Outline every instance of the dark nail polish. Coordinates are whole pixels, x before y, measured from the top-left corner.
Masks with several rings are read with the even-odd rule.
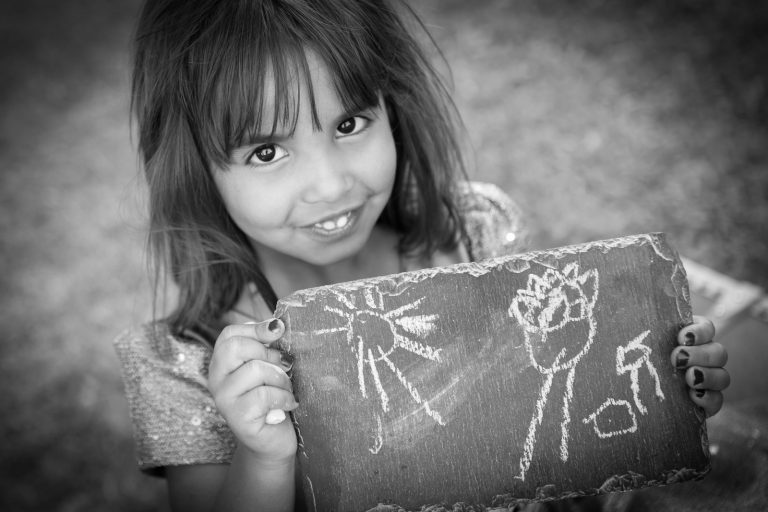
[[[281,363],[286,372],[290,371],[292,368],[294,360],[293,356],[285,352],[281,352]]]
[[[699,389],[695,390],[695,393],[698,398],[702,398],[705,395],[706,391],[702,389]]]
[[[277,332],[280,328],[282,322],[278,319],[273,319],[268,325],[268,327],[269,331],[273,333]]]
[[[687,367],[688,362],[690,356],[688,352],[684,350],[680,350],[676,358],[676,368],[681,369]]]
[[[698,369],[694,369],[694,385],[698,385],[702,383],[704,380],[704,376],[702,371]]]
[[[695,335],[691,332],[687,332],[685,335],[685,344],[686,346],[690,346],[694,345],[695,341]]]

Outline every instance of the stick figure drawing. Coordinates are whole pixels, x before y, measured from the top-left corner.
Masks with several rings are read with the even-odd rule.
[[[529,274],[526,289],[518,290],[508,309],[508,315],[516,320],[524,329],[524,344],[531,363],[544,378],[529,427],[520,462],[520,471],[516,478],[524,481],[532,460],[538,426],[542,423],[544,412],[556,373],[567,371],[562,407],[560,459],[567,462],[570,415],[570,404],[573,394],[573,386],[578,362],[589,350],[594,341],[596,330],[594,310],[598,295],[599,273],[594,269],[579,273],[578,262],[567,264],[561,271],[549,267],[541,276]],[[578,323],[587,324],[587,336],[579,335],[582,330],[577,328]]]

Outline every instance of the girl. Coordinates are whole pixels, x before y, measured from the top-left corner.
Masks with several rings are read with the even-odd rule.
[[[142,11],[137,30],[132,104],[138,124],[139,144],[150,192],[150,248],[178,288],[178,303],[167,318],[117,340],[134,422],[141,469],[166,476],[174,510],[294,510],[296,437],[291,422],[278,412],[297,408],[287,374],[292,362],[269,345],[281,337],[284,325],[272,316],[277,299],[299,289],[413,269],[464,262],[522,250],[524,235],[516,209],[497,188],[463,182],[465,174],[452,126],[451,104],[440,81],[397,12],[411,10],[379,0],[149,0]],[[702,318],[679,333],[687,354],[677,365],[687,370],[692,400],[712,415],[721,407],[721,391],[728,383],[724,349],[712,341],[713,325]]]

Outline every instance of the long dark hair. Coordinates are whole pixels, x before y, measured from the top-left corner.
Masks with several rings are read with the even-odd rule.
[[[178,304],[166,320],[175,334],[190,328],[214,340],[222,326],[222,315],[233,307],[247,282],[253,282],[268,305],[274,309],[277,297],[261,271],[257,255],[246,237],[230,218],[211,176],[211,169],[227,162],[231,151],[260,131],[267,79],[274,81],[274,123],[297,123],[295,82],[308,84],[313,118],[317,122],[306,53],[310,49],[328,67],[341,103],[349,112],[376,104],[381,93],[389,114],[397,152],[397,167],[393,193],[378,222],[400,233],[400,251],[429,258],[436,250],[455,248],[462,230],[454,202],[455,179],[466,175],[454,131],[458,116],[443,83],[409,29],[408,21],[428,35],[420,20],[404,2],[395,5],[383,0],[151,0],[145,2],[137,27],[131,104],[138,126],[138,143],[149,187],[150,226],[149,248],[155,262],[156,291],[163,270],[179,288]]]

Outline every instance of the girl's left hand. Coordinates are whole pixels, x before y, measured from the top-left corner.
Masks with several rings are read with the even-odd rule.
[[[722,391],[730,385],[730,376],[724,368],[727,360],[727,353],[724,347],[719,343],[712,341],[715,333],[715,328],[711,321],[705,317],[693,315],[693,323],[683,328],[678,334],[678,341],[680,345],[673,350],[671,357],[672,363],[678,370],[685,371],[685,378],[689,388],[689,395],[695,404],[703,408],[708,418],[720,410],[723,402]]]

